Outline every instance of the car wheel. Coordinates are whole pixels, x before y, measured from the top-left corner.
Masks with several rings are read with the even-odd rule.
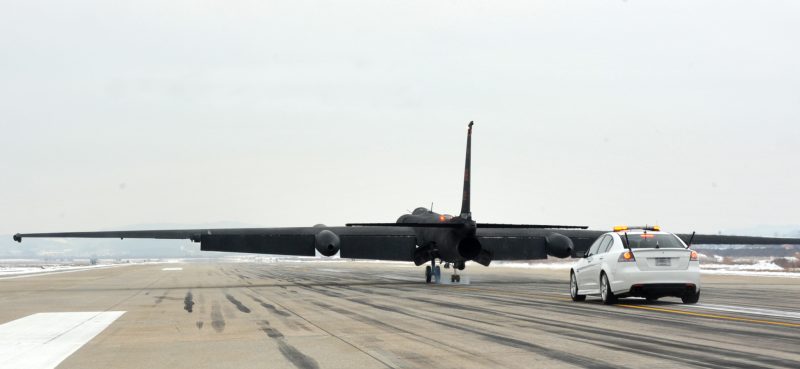
[[[700,294],[699,290],[697,293],[690,293],[682,297],[682,300],[684,304],[696,304],[699,300]]]
[[[580,301],[584,301],[586,299],[586,295],[582,295],[578,294],[578,287],[577,280],[573,271],[571,274],[570,272],[570,295],[573,301],[580,302]]]
[[[600,287],[601,297],[604,304],[609,305],[613,304],[617,302],[617,297],[613,293],[607,276],[605,273],[601,273],[600,283]]]

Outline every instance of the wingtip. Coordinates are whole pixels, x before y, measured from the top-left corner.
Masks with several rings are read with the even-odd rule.
[[[13,236],[13,240],[17,242],[21,242],[22,238],[20,234],[18,233]]]

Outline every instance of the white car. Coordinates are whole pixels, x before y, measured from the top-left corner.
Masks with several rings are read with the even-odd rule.
[[[700,293],[700,273],[698,253],[691,249],[676,235],[660,231],[659,227],[635,227],[617,226],[614,230],[599,237],[586,252],[584,256],[574,264],[570,271],[570,294],[573,301],[584,301],[587,295],[599,295],[605,304],[613,304],[621,297],[645,297],[649,302],[668,296],[680,297],[684,303],[693,304],[698,302]]]

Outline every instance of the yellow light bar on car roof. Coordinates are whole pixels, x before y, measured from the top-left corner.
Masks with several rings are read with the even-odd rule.
[[[613,226],[613,231],[615,232],[633,230],[637,230],[654,231],[658,232],[662,230],[660,226],[635,226],[631,227],[623,225]]]

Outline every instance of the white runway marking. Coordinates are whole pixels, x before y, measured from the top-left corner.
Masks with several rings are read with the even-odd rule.
[[[685,307],[696,308],[720,311],[740,313],[785,318],[800,319],[800,312],[793,312],[776,310],[733,306],[722,305],[704,304],[698,304],[696,305],[685,305]]]
[[[93,270],[110,268],[131,265],[135,264],[114,264],[112,265],[93,266],[81,267],[69,267],[61,269],[49,269],[37,270],[34,272],[18,275],[5,276],[5,273],[0,273],[0,280],[26,278],[44,276],[56,274],[69,273]]]
[[[184,269],[181,267],[169,267],[165,268],[162,268],[162,271],[181,271]]]
[[[24,368],[29,369],[46,369],[55,368],[64,360],[87,343],[122,315],[125,311],[113,311],[111,312],[80,312],[38,313],[0,325],[0,369]]]

